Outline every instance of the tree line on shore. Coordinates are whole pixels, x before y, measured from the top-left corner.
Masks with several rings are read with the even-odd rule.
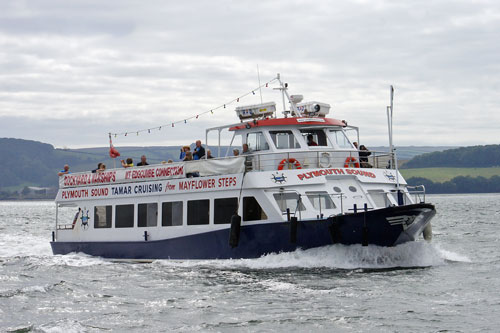
[[[491,178],[487,178],[479,176],[478,177],[464,176],[457,176],[450,180],[441,183],[439,182],[434,182],[426,178],[420,177],[414,177],[407,179],[407,183],[413,186],[420,185],[424,185],[426,189],[426,193],[435,194],[469,193],[500,193],[500,176],[492,176]]]

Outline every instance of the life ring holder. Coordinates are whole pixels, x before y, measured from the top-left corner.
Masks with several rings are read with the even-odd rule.
[[[294,158],[285,158],[280,162],[278,166],[278,170],[283,170],[286,163],[294,165],[296,169],[302,169],[300,162]]]
[[[331,155],[329,152],[323,152],[319,158],[319,159],[318,163],[321,168],[327,168],[331,167],[332,156]],[[323,163],[323,158],[327,158],[327,162],[325,163]]]
[[[349,156],[351,157],[347,157],[345,161],[344,168],[349,168],[350,166],[350,164],[352,164],[354,168],[360,168],[360,164],[355,157]]]

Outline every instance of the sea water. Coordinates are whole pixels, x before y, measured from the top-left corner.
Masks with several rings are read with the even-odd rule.
[[[500,194],[485,195],[450,195],[428,196],[427,201],[436,204],[437,214],[433,221],[434,236],[431,243],[420,241],[401,245],[393,248],[332,245],[321,248],[269,255],[256,259],[192,261],[159,260],[149,263],[140,263],[113,261],[80,254],[53,256],[49,244],[54,223],[55,205],[51,202],[0,202],[0,331],[35,332],[89,332],[112,331],[123,332],[200,331],[217,332],[252,331],[267,332],[273,331],[294,332],[318,331],[341,332],[467,332],[500,331]]]

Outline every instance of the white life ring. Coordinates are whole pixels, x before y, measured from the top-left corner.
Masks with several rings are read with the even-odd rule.
[[[319,166],[323,168],[327,168],[331,167],[331,160],[332,162],[331,154],[328,152],[323,152],[319,158]]]

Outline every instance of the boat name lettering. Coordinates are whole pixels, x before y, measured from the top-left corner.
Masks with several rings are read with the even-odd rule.
[[[209,189],[217,187],[219,188],[228,187],[233,187],[237,185],[237,181],[236,177],[224,177],[218,179],[217,183],[215,179],[194,180],[180,181],[179,184],[179,190],[192,190],[205,189]]]
[[[111,187],[112,195],[116,195],[131,194],[132,188],[132,186],[118,186],[116,187]]]
[[[110,182],[115,182],[116,178],[116,171],[110,171],[110,172],[79,174],[74,175],[68,174],[64,176],[64,186],[74,186],[92,184],[96,184]]]
[[[88,189],[81,189],[77,190],[64,190],[61,195],[62,197],[62,199],[70,199],[87,198],[89,194],[89,193]]]
[[[163,187],[161,183],[153,183],[151,184],[143,184],[132,186],[128,185],[112,187],[111,188],[112,195],[131,195],[132,193],[136,194],[140,194],[153,193],[162,192]]]
[[[181,166],[161,167],[149,169],[130,170],[125,173],[125,179],[147,179],[151,178],[160,177],[179,176],[184,174],[184,167],[182,164]]]
[[[108,188],[99,188],[95,189],[92,189],[91,192],[91,197],[106,196],[108,196],[109,190]]]
[[[355,169],[339,169],[332,168],[326,169],[316,170],[299,174],[297,176],[300,180],[313,178],[321,176],[330,175],[343,175],[347,174],[352,175],[358,175],[372,178],[376,178],[376,175],[374,173],[367,171]]]
[[[144,193],[148,193],[161,192],[162,190],[162,184],[160,183],[156,183],[154,184],[150,184],[138,185],[134,186],[134,193],[139,194]]]

